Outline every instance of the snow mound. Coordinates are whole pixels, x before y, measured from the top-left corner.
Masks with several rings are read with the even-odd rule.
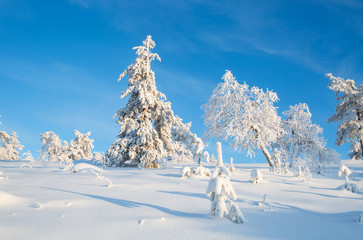
[[[101,172],[104,171],[100,168],[96,166],[90,164],[84,163],[80,163],[75,165],[74,165],[72,169],[70,170],[73,172]]]
[[[13,205],[20,204],[25,201],[23,198],[10,194],[6,192],[0,191],[0,207],[7,207]]]

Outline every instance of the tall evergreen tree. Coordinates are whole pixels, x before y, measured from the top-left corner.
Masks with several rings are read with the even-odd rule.
[[[340,102],[336,107],[336,111],[334,115],[328,119],[328,122],[340,122],[337,133],[336,145],[341,145],[345,143],[351,143],[350,154],[350,158],[361,159],[363,155],[363,83],[357,88],[355,84],[354,80],[350,79],[345,80],[339,77],[335,77],[330,73],[326,75],[331,81],[328,87],[335,92],[336,100]]]
[[[190,125],[182,123],[182,119],[174,115],[170,102],[166,102],[166,96],[157,90],[155,82],[155,75],[150,66],[152,61],[156,59],[161,61],[159,55],[150,51],[156,46],[154,42],[149,35],[143,42],[143,46],[135,47],[137,56],[136,61],[127,68],[120,76],[118,80],[119,82],[124,76],[129,75],[127,90],[122,93],[121,98],[129,96],[128,102],[125,107],[118,110],[114,117],[121,126],[118,138],[110,147],[105,154],[105,158],[108,165],[126,166],[130,166],[146,168],[156,168],[160,167],[159,162],[168,157],[173,158],[177,154],[187,154],[185,153],[202,154],[198,150],[204,147],[199,138],[189,130]],[[180,149],[180,142],[183,146],[182,151]]]

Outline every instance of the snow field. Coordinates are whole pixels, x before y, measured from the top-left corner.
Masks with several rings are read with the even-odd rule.
[[[335,189],[344,183],[344,179],[337,176],[338,167],[329,168],[325,176],[314,175],[310,181],[304,182],[294,176],[295,170],[288,175],[278,175],[268,171],[267,164],[234,164],[239,171],[231,176],[231,183],[237,195],[236,202],[247,220],[246,224],[236,224],[225,218],[217,219],[209,215],[210,209],[210,202],[205,192],[210,178],[193,176],[189,178],[181,178],[180,171],[186,165],[176,165],[163,169],[104,168],[102,174],[113,182],[113,188],[107,188],[107,183],[90,172],[69,173],[62,170],[63,166],[53,164],[45,167],[19,168],[21,161],[0,161],[0,169],[9,179],[0,182],[0,239],[45,239],[203,239],[361,239],[363,227],[358,221],[359,215],[363,213],[363,195]],[[353,171],[349,179],[363,189],[363,166],[356,161],[343,161]],[[254,168],[261,169],[265,182],[261,184],[250,183],[250,174]],[[259,204],[266,193],[270,206]],[[212,171],[215,166],[204,164]]]

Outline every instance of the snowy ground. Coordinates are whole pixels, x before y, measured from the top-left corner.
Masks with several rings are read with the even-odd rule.
[[[238,196],[237,202],[247,220],[245,224],[234,224],[226,218],[219,220],[209,215],[210,201],[205,195],[209,178],[180,178],[181,165],[161,169],[105,168],[102,174],[113,182],[114,187],[108,187],[108,183],[105,179],[99,178],[92,171],[72,173],[63,171],[59,165],[31,168],[20,168],[22,161],[0,161],[0,196],[0,239],[30,239],[43,240],[70,239],[84,240],[95,239],[159,239],[363,239],[363,224],[358,224],[358,216],[363,213],[363,195],[335,189],[345,182],[337,176],[338,168],[330,168],[324,176],[314,175],[310,181],[306,182],[294,177],[292,173],[288,175],[277,175],[269,172],[264,164],[255,165],[237,164],[238,172],[232,176],[231,181]],[[363,192],[363,161],[343,161],[353,172],[350,178]],[[258,186],[249,182],[251,171],[256,167],[262,169],[266,182]],[[257,204],[263,200],[265,193],[272,207]]]

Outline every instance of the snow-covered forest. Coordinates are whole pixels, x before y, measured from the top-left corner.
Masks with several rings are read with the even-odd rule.
[[[255,1],[112,1],[74,0],[41,3],[23,0],[13,2],[6,0],[0,3],[0,102],[0,239],[10,240],[75,239],[141,239],[359,239],[363,238],[363,122],[362,44],[363,4],[353,1],[308,2]]]
[[[362,85],[357,88],[353,80],[347,80],[327,74],[331,81],[328,87],[335,92],[338,103],[335,114],[328,120],[342,123],[338,127],[336,144],[351,143],[350,156],[354,160],[341,162],[341,156],[335,151],[327,147],[322,128],[311,120],[312,115],[306,103],[295,104],[279,115],[276,105],[279,99],[276,92],[238,82],[228,69],[207,102],[202,106],[205,126],[204,141],[191,131],[191,123],[185,123],[172,111],[172,103],[167,101],[165,95],[157,90],[157,80],[151,66],[154,59],[161,60],[158,54],[151,52],[156,45],[151,36],[147,36],[142,45],[134,48],[137,58],[120,76],[118,82],[128,75],[128,85],[121,98],[127,97],[127,104],[117,111],[114,117],[121,128],[116,140],[104,153],[92,152],[94,139],[90,139],[91,132],[83,133],[74,129],[75,138],[69,142],[60,139],[56,133],[49,131],[40,134],[41,147],[39,159],[35,159],[30,151],[20,154],[24,147],[19,141],[17,133],[13,131],[10,135],[4,131],[0,132],[1,185],[4,190],[0,191],[0,205],[2,220],[8,224],[2,230],[5,239],[24,239],[30,232],[34,239],[52,239],[56,228],[59,232],[56,237],[69,239],[102,236],[106,231],[111,240],[118,236],[115,232],[124,232],[127,228],[126,238],[146,239],[173,238],[239,238],[258,239],[263,238],[296,239],[341,237],[358,240],[363,234],[361,200],[363,170],[361,162],[363,135],[361,113],[363,100]],[[221,142],[216,143],[216,158],[203,148],[214,139],[227,142],[236,150],[246,150],[249,157],[254,158],[256,151],[261,150],[268,164],[234,164],[231,157],[228,167],[224,165],[227,160],[223,158]],[[313,232],[307,232],[300,228],[308,222],[315,227]],[[44,234],[40,235],[35,232],[42,226],[47,226]],[[38,214],[46,219],[46,224],[41,220],[31,220]],[[343,225],[350,234],[337,231]],[[158,168],[158,171],[139,171],[146,168]],[[234,227],[233,223],[247,225],[242,227]],[[210,198],[210,211],[205,208]],[[185,235],[184,228],[192,229]],[[345,176],[345,184],[339,177]],[[44,186],[42,179],[48,179]],[[79,222],[78,218],[88,220]],[[87,182],[87,188],[81,185]],[[352,166],[353,171],[345,165]]]

